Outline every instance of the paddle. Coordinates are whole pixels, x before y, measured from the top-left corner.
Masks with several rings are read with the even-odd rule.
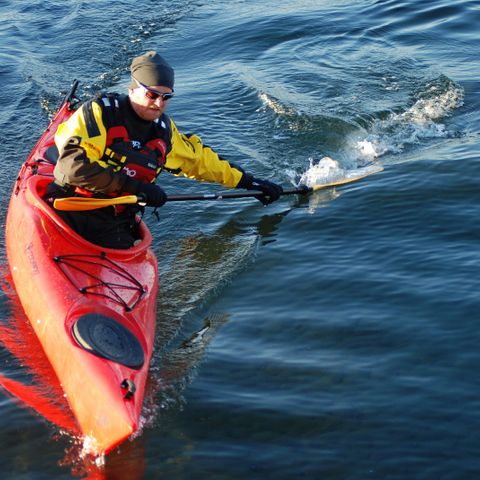
[[[129,195],[109,199],[105,199],[82,197],[73,197],[54,199],[54,208],[58,210],[69,211],[82,211],[98,209],[114,205],[124,205],[133,204],[146,205],[143,199],[134,195]],[[166,201],[187,201],[231,199],[255,197],[262,194],[258,191],[253,191],[249,192],[225,192],[201,194],[169,195]],[[305,186],[297,189],[288,190],[284,190],[283,195],[296,194],[303,194],[308,193],[317,189],[311,188]]]
[[[141,198],[134,195],[103,199],[83,197],[73,197],[54,199],[54,208],[58,210],[69,211],[84,211],[97,209],[115,205],[121,205],[134,204],[145,205],[145,201]],[[167,201],[184,201],[215,200],[246,198],[255,197],[262,194],[260,191],[251,191],[247,192],[243,191],[225,192],[201,194],[169,195]],[[283,190],[282,195],[307,194],[322,189],[330,188],[357,181],[370,175],[384,170],[379,166],[376,170],[345,178],[335,181],[310,187],[303,185],[296,188]]]
[[[110,206],[133,204],[138,204],[142,205],[142,199],[134,195],[129,195],[127,196],[123,196],[103,199],[87,197],[71,197],[55,199],[53,204],[55,209],[63,211],[84,211],[93,210]]]

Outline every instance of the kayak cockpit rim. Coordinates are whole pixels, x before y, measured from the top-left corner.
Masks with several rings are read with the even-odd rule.
[[[114,249],[102,247],[88,241],[75,232],[57,215],[53,209],[42,197],[40,192],[44,192],[48,184],[52,181],[51,177],[39,175],[34,175],[27,179],[26,184],[26,198],[29,203],[40,210],[43,216],[48,218],[60,228],[65,236],[71,237],[73,241],[84,245],[99,251],[105,251],[111,257],[128,257],[136,255],[150,247],[152,242],[152,237],[150,231],[144,222],[140,221],[139,225],[141,240],[138,244],[126,249]]]

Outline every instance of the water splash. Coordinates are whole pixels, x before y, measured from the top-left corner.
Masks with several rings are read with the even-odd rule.
[[[377,173],[383,170],[382,166],[377,164],[351,169],[342,168],[340,162],[329,157],[324,157],[317,162],[310,158],[310,166],[307,170],[300,178],[299,184],[314,187],[324,185],[329,185],[334,183],[343,184],[355,181],[367,176]],[[312,214],[315,213],[316,209],[325,205],[336,198],[340,195],[335,188],[325,190],[319,190],[316,194],[309,197],[309,204],[308,213]]]
[[[309,159],[310,163],[310,166],[306,172],[301,175],[300,184],[303,184],[312,187],[338,181],[345,177],[345,170],[341,167],[339,162],[329,157],[324,157],[316,164],[314,159]]]
[[[416,92],[414,104],[406,110],[389,114],[386,119],[376,120],[371,127],[371,131],[365,138],[353,140],[353,149],[357,157],[357,161],[372,161],[377,158],[388,153],[398,154],[402,152],[410,145],[418,144],[425,140],[437,138],[448,138],[457,134],[449,130],[441,120],[451,115],[453,111],[463,105],[464,99],[464,90],[459,86],[446,77],[442,76],[437,79],[426,84],[424,88]]]
[[[312,187],[336,183],[341,184],[348,183],[379,172],[383,170],[382,166],[375,164],[357,168],[349,169],[343,168],[338,160],[335,160],[329,157],[324,157],[317,162],[310,158],[310,166],[307,170],[300,178],[299,184],[306,185]]]
[[[285,128],[297,134],[308,134],[309,138],[317,137],[320,148],[328,149],[330,154],[341,159],[343,165],[349,168],[362,167],[370,164],[380,157],[387,154],[400,154],[410,146],[419,145],[434,138],[449,138],[458,136],[458,132],[451,130],[444,120],[452,115],[454,111],[464,104],[464,92],[463,88],[442,74],[437,78],[422,84],[412,93],[412,105],[388,113],[380,112],[368,116],[368,121],[364,120],[365,114],[358,115],[356,119],[348,119],[315,115],[307,115],[268,93],[263,92],[258,95],[264,107],[275,114],[275,125],[282,128],[285,135]],[[392,87],[385,90],[398,90],[398,79],[393,76],[383,78]]]

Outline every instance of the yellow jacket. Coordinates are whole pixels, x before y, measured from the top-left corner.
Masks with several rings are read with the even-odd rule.
[[[55,136],[55,142],[59,151],[59,158],[54,171],[56,182],[62,186],[67,185],[83,188],[95,192],[109,194],[119,194],[124,191],[124,186],[129,177],[117,155],[110,154],[111,138],[117,131],[110,126],[113,111],[117,129],[122,128],[127,132],[130,143],[137,142],[144,145],[153,137],[160,137],[160,143],[165,144],[165,149],[154,174],[153,182],[163,168],[173,174],[202,181],[213,182],[232,188],[237,187],[245,174],[242,169],[222,159],[209,147],[204,145],[198,135],[186,135],[181,133],[173,121],[165,113],[157,122],[147,122],[140,119],[133,110],[127,96],[107,95],[85,103],[64,123],[59,126]]]

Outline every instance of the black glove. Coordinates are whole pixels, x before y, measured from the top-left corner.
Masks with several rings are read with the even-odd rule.
[[[137,190],[137,196],[144,196],[145,200],[147,206],[156,207],[160,207],[164,205],[167,200],[167,196],[165,192],[162,188],[155,184],[142,182],[138,185]]]
[[[255,196],[263,205],[267,205],[279,199],[283,192],[283,188],[279,185],[269,181],[256,178],[253,177],[248,174],[244,174],[241,181],[237,187],[238,188],[245,188],[248,190],[258,190],[262,192],[262,195]]]

